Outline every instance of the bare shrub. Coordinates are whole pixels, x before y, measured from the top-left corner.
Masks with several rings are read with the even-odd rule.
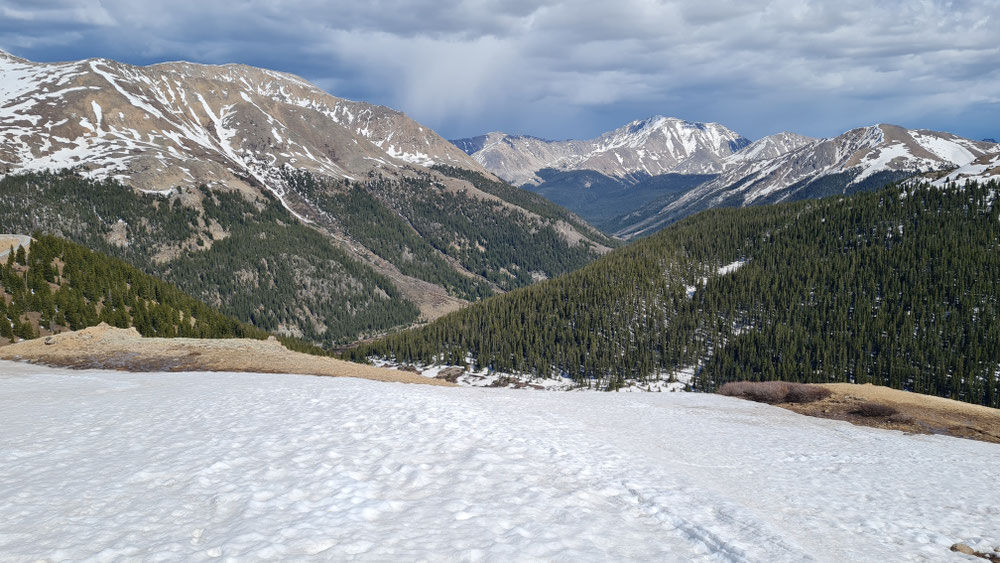
[[[814,385],[778,381],[756,382],[741,381],[727,383],[721,386],[718,392],[723,395],[743,398],[749,400],[771,404],[787,402],[806,403],[823,399],[832,394],[828,389]]]
[[[829,389],[817,385],[799,384],[793,384],[786,395],[785,401],[793,403],[809,403],[821,400],[829,397],[832,393]]]
[[[897,409],[891,406],[880,403],[866,402],[860,405],[850,413],[866,417],[876,418],[885,417],[889,417],[898,413]]]

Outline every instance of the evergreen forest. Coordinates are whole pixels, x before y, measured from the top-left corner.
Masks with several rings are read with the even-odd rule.
[[[569,212],[537,196],[471,171],[437,166],[437,174],[418,170],[393,178],[374,173],[362,180],[333,180],[290,169],[282,173],[286,191],[281,202],[266,189],[240,191],[221,187],[189,187],[156,194],[143,193],[111,180],[90,180],[70,171],[13,174],[0,178],[0,224],[11,233],[45,232],[60,236],[124,261],[167,282],[224,313],[266,331],[292,336],[329,348],[411,326],[420,320],[420,309],[385,273],[372,265],[381,259],[386,268],[439,286],[455,297],[472,301],[576,270],[616,243]],[[469,182],[477,191],[443,185],[441,174]]]
[[[627,379],[643,380],[694,368],[693,388],[708,391],[735,380],[769,380],[872,383],[996,407],[1000,406],[1000,303],[1000,207],[997,203],[998,182],[942,187],[911,183],[894,184],[878,191],[766,206],[715,209],[703,212],[617,250],[570,274],[479,302],[428,325],[356,347],[348,355],[357,360],[382,356],[399,362],[464,364],[470,356],[476,368],[536,375],[573,377],[579,384],[615,390]]]
[[[302,223],[265,191],[251,195],[236,191],[195,187],[160,195],[143,193],[111,180],[88,180],[70,171],[10,175],[0,179],[0,222],[6,231],[17,233],[44,232],[60,236],[99,252],[121,259],[141,270],[177,286],[181,290],[229,315],[263,330],[300,338],[318,345],[333,345],[414,322],[420,314],[416,306],[404,299],[390,280],[331,242],[324,234]]]
[[[121,328],[135,327],[141,335],[152,337],[230,338],[234,337],[263,339],[269,336],[265,331],[227,316],[182,292],[176,287],[144,273],[122,261],[90,250],[80,245],[53,236],[36,233],[28,251],[22,246],[8,253],[0,268],[0,337],[8,340],[27,339],[68,330],[80,330],[103,322]],[[286,344],[303,351],[312,351],[303,343],[285,339]]]

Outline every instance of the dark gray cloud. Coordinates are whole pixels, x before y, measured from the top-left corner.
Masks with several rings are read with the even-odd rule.
[[[737,3],[723,0],[671,1],[375,0],[367,2],[288,0],[134,2],[130,0],[0,0],[0,47],[36,61],[102,56],[139,64],[179,58],[210,63],[238,62],[298,73],[337,95],[394,106],[452,138],[498,129],[550,137],[587,137],[633,119],[659,113],[696,120],[717,121],[753,138],[785,129],[823,137],[856,126],[880,122],[950,130],[971,137],[1000,136],[1000,49],[999,0],[972,1],[746,0]]]

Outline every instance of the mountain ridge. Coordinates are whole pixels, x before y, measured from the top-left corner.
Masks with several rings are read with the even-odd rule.
[[[102,58],[60,63],[35,63],[11,56],[0,60],[4,67],[0,87],[0,116],[7,126],[3,132],[0,162],[11,170],[83,165],[94,177],[113,177],[144,189],[159,190],[211,181],[234,185],[257,182],[282,198],[285,189],[276,170],[287,165],[335,177],[358,178],[374,169],[449,163],[481,171],[481,167],[438,135],[391,108],[338,98],[294,75],[240,64],[206,65],[183,61],[134,66]],[[191,158],[212,164],[191,167]],[[44,128],[49,142],[39,136],[38,128]]]
[[[1000,150],[1000,145],[965,139],[950,133],[906,128],[889,124],[879,124],[850,130],[836,137],[813,140],[772,158],[740,162],[721,173],[718,177],[695,188],[680,196],[652,202],[645,207],[617,219],[616,235],[626,239],[651,233],[672,222],[704,209],[721,206],[742,206],[830,195],[880,187],[886,183],[924,172],[946,170],[967,164],[978,158]]]
[[[649,118],[636,120],[587,140],[573,140],[551,141],[528,135],[513,135],[497,132],[451,142],[464,149],[475,149],[471,154],[476,161],[503,179],[516,185],[542,183],[537,171],[546,168],[568,171],[579,170],[594,170],[611,177],[623,177],[633,173],[643,172],[652,176],[669,172],[711,173],[721,169],[720,160],[749,144],[749,140],[717,123],[701,123],[658,115]]]

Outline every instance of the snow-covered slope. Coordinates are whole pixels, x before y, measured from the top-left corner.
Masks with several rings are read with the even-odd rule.
[[[714,395],[674,393],[574,394],[482,389],[450,389],[346,379],[262,374],[77,372],[0,362],[0,409],[4,414],[0,468],[0,560],[203,561],[221,557],[235,560],[738,561],[972,561],[948,550],[956,541],[986,548],[1000,543],[1000,445],[937,436],[915,436],[800,416],[786,410]]]
[[[980,156],[970,163],[960,167],[934,182],[936,185],[944,185],[952,182],[962,184],[972,181],[977,181],[981,182],[1000,179],[1000,152]],[[998,151],[1000,151],[1000,145],[998,145]]]
[[[966,165],[984,155],[1000,150],[1000,144],[965,139],[949,133],[924,130],[910,130],[894,125],[881,124],[852,130],[834,138],[816,140],[803,144],[800,139],[792,141],[799,147],[771,158],[739,160],[737,154],[727,160],[731,165],[715,179],[669,201],[653,204],[634,213],[630,222],[627,217],[616,234],[625,238],[647,234],[683,217],[704,209],[720,206],[740,206],[822,196],[848,192],[878,183],[881,178],[892,179],[923,171],[947,169]]]
[[[776,158],[815,141],[816,139],[789,132],[783,132],[764,137],[751,143],[739,151],[722,160],[723,169],[731,169],[747,163],[754,162]]]
[[[103,59],[61,63],[33,63],[0,51],[0,171],[80,167],[95,177],[114,177],[141,189],[158,190],[195,184],[262,185],[281,195],[284,189],[278,171],[285,165],[335,177],[359,177],[376,167],[393,168],[440,163],[482,170],[470,157],[428,129],[390,108],[337,98],[296,76],[242,65],[211,66],[180,62],[138,67]]]
[[[526,136],[517,136],[496,132],[475,138],[452,141],[486,168],[500,177],[516,185],[528,183],[536,184],[543,181],[535,172],[547,168],[562,170],[593,170],[612,177],[622,177],[640,172],[652,176],[668,173],[706,174],[722,171],[722,160],[748,144],[748,140],[718,123],[698,123],[660,116],[643,120],[638,120],[589,140],[552,141]]]

